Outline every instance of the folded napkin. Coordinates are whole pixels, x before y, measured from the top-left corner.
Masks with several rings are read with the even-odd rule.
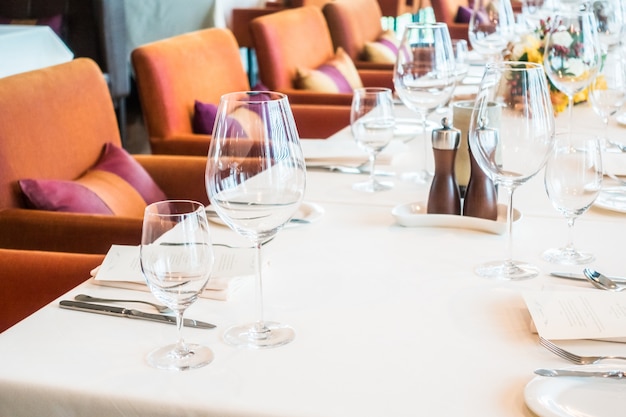
[[[626,176],[626,152],[622,152],[617,150],[613,148],[609,148],[606,152],[603,152],[602,159],[604,172],[610,173],[619,176]]]
[[[254,275],[255,267],[255,248],[234,248],[214,245],[215,261],[212,273],[207,286],[200,297],[226,301],[234,290],[239,287],[244,277]],[[91,282],[98,285],[145,291],[149,290],[140,268],[139,253],[139,246],[119,245],[112,245],[102,264],[91,271]]]
[[[302,140],[301,143],[307,166],[336,165],[357,166],[367,161],[368,157],[367,153],[358,147],[351,135],[349,128],[338,132],[334,138],[326,140],[310,139]],[[400,151],[405,150],[401,145],[392,141],[377,157],[377,164],[388,165],[392,162],[393,156]]]

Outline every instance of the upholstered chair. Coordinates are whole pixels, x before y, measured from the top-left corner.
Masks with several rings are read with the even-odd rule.
[[[49,24],[77,57],[88,57],[97,62],[105,76],[117,114],[122,140],[126,137],[126,99],[130,93],[130,68],[126,51],[125,9],[123,0],[1,0],[0,5],[0,23],[20,23]]]
[[[336,0],[326,4],[322,9],[327,22],[333,43],[334,48],[342,47],[351,58],[358,69],[380,69],[392,72],[395,62],[395,58],[400,41],[393,30],[383,31],[381,20],[383,16],[378,0]]]
[[[471,11],[468,0],[430,0],[430,2],[436,21],[447,23],[451,39],[464,39],[468,41],[469,15],[471,15]]]
[[[204,182],[206,158],[177,156],[131,155],[122,149],[113,104],[101,70],[92,59],[79,58],[67,63],[0,79],[0,209],[0,248],[32,249],[67,252],[106,253],[112,244],[140,244],[143,210],[147,203],[164,199],[186,198],[208,203]]]
[[[251,30],[257,56],[260,81],[271,90],[283,92],[289,95],[291,103],[327,104],[351,105],[352,93],[355,86],[364,86],[393,87],[392,72],[364,69],[358,70],[345,51],[334,48],[327,22],[320,8],[313,6],[305,6],[286,10],[254,19],[251,23]]]
[[[212,131],[212,120],[201,120],[202,104],[217,107],[221,96],[228,92],[251,90],[234,35],[229,29],[211,28],[180,35],[150,43],[136,48],[131,54],[139,95],[152,152],[156,154],[170,154],[207,155]],[[349,123],[349,110],[318,106],[293,106],[293,110],[300,136],[305,137],[325,138]],[[201,124],[209,125],[204,129],[198,128]]]
[[[67,253],[55,252],[0,249],[0,268],[2,275],[0,282],[0,333],[46,305],[89,278],[91,270],[101,264],[105,255]]]

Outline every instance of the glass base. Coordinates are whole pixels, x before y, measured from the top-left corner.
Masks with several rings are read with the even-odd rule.
[[[358,191],[371,192],[385,191],[393,188],[393,183],[384,181],[372,180],[356,183],[353,185],[353,189]]]
[[[553,248],[545,251],[542,256],[544,260],[553,263],[565,265],[576,265],[589,263],[595,260],[595,256],[592,254],[578,251],[573,249],[561,248]]]
[[[169,370],[183,371],[202,367],[210,363],[213,359],[213,352],[207,347],[195,344],[187,344],[187,353],[183,354],[177,350],[177,344],[172,344],[154,350],[148,355],[147,360],[150,365],[158,369]]]
[[[294,340],[295,336],[294,330],[289,326],[274,322],[266,322],[261,325],[258,323],[234,326],[228,329],[224,335],[224,340],[229,344],[234,346],[255,349],[278,347],[286,344]]]
[[[534,265],[518,261],[510,260],[505,261],[496,261],[483,264],[479,266],[475,269],[475,273],[479,276],[492,279],[513,281],[511,280],[520,280],[532,278],[539,275],[539,269]]]

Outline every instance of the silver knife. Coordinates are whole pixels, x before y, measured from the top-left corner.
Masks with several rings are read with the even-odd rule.
[[[369,170],[365,168],[345,166],[339,165],[307,165],[307,170],[320,170],[350,174],[369,174]],[[395,176],[395,173],[391,172],[383,171],[375,171],[375,176]]]
[[[565,369],[545,369],[541,368],[534,371],[535,374],[546,377],[595,377],[613,379],[619,379],[626,378],[626,372],[619,370],[595,371],[563,370]]]
[[[551,272],[550,275],[556,277],[568,279],[587,281],[587,278],[581,273],[558,272]],[[626,284],[626,278],[624,277],[615,277],[611,276],[609,278],[618,283],[621,283]]]
[[[138,310],[106,305],[66,300],[62,300],[59,304],[61,308],[67,309],[94,313],[122,317],[152,321],[176,325],[176,318],[172,316],[142,312]],[[207,329],[211,329],[216,327],[214,324],[186,318],[182,321],[184,326],[189,327]]]

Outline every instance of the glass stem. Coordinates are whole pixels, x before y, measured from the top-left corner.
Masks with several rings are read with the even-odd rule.
[[[368,157],[369,159],[370,171],[369,176],[371,184],[375,184],[376,183],[375,172],[375,166],[377,154],[375,153],[370,153]]]
[[[424,151],[422,160],[423,164],[423,172],[424,180],[427,181],[428,179],[427,156],[429,148],[428,136],[427,131],[427,114],[422,114],[423,137],[424,145]]]
[[[506,189],[507,193],[507,235],[507,263],[513,263],[512,237],[513,215],[513,195],[514,189],[511,187],[502,187]]]
[[[565,245],[565,250],[570,253],[572,253],[575,251],[574,246],[574,225],[576,218],[574,217],[570,217],[567,219],[568,231],[568,238],[566,246]]]
[[[255,323],[253,337],[261,339],[266,337],[269,330],[266,328],[264,318],[263,294],[262,277],[262,243],[260,240],[256,242],[256,262],[257,264],[256,268],[255,297],[255,302],[257,313],[257,320]]]
[[[178,338],[175,348],[175,353],[180,357],[186,356],[189,352],[188,348],[184,341],[182,333],[183,323],[183,318],[184,310],[180,309],[176,309],[175,312],[176,318],[176,322]]]

